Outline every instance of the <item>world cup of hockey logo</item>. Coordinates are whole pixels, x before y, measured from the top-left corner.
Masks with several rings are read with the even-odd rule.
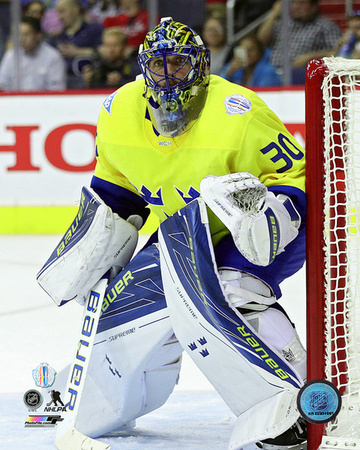
[[[32,375],[35,382],[36,386],[43,387],[49,387],[54,383],[56,374],[56,371],[52,368],[46,363],[42,363],[33,370],[32,371]]]

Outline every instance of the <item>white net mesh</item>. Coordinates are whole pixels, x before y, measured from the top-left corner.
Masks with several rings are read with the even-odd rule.
[[[342,396],[342,408],[337,418],[326,426],[325,433],[327,437],[340,437],[336,445],[343,443],[346,448],[360,445],[360,61],[335,58],[324,58],[330,73],[323,79],[324,119],[324,174],[325,186],[324,198],[325,286],[325,340],[326,378],[337,386]],[[322,440],[326,445],[326,437]]]

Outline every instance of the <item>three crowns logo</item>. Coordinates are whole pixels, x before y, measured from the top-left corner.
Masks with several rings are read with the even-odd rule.
[[[191,351],[193,351],[197,349],[198,347],[196,343],[196,342],[191,342],[188,346]],[[209,354],[209,352],[206,347],[198,352],[204,357],[208,356]],[[207,341],[205,337],[203,337],[199,339],[196,341],[202,346],[203,346],[207,344]]]

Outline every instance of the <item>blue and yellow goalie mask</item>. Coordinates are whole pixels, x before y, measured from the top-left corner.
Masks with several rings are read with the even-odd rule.
[[[199,35],[186,25],[174,21],[170,18],[164,18],[154,29],[147,33],[144,43],[140,46],[138,60],[145,82],[145,91],[144,95],[147,100],[150,117],[155,128],[162,136],[175,137],[187,131],[193,125],[200,115],[205,103],[209,81],[210,61],[210,52],[205,47]]]

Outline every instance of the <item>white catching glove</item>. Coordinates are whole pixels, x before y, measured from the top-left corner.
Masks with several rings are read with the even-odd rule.
[[[274,259],[298,234],[301,219],[290,198],[281,194],[276,197],[273,193],[269,191],[258,178],[248,173],[236,173],[218,177],[210,175],[201,180],[200,189],[201,195],[207,205],[231,232],[235,244],[244,257],[254,264],[262,266],[266,266],[272,263]]]

